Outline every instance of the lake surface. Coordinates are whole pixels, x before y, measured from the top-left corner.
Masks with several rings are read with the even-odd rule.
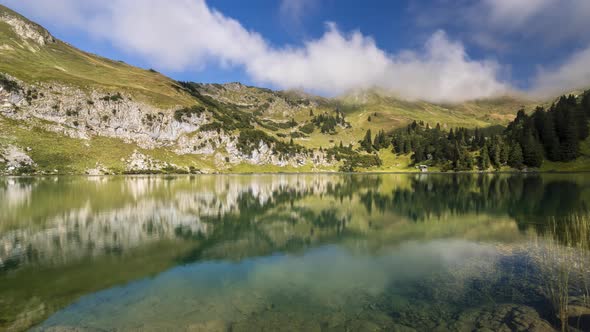
[[[276,175],[0,178],[0,330],[77,331],[280,331],[461,331],[490,330],[541,331],[565,328],[590,330],[589,288],[590,178],[587,174],[499,175],[390,174],[380,175]]]

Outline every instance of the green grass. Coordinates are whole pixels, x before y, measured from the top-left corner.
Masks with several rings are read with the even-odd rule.
[[[581,156],[575,160],[570,162],[555,162],[544,160],[541,170],[544,171],[569,172],[573,172],[590,171],[590,137],[580,143],[580,150]]]
[[[423,121],[433,126],[439,123],[443,128],[464,127],[473,128],[509,123],[519,109],[532,110],[537,104],[531,101],[510,97],[471,101],[457,104],[436,104],[420,101],[405,101],[376,90],[369,90],[332,99],[313,96],[294,91],[284,92],[246,86],[210,84],[195,85],[202,94],[211,95],[223,109],[223,115],[232,121],[240,122],[244,114],[254,114],[253,122],[274,124],[268,128],[252,123],[254,127],[283,142],[289,142],[291,132],[299,132],[298,128],[279,128],[281,123],[293,119],[301,126],[311,122],[310,107],[316,115],[326,112],[333,114],[336,109],[342,110],[352,128],[337,127],[337,134],[322,134],[318,128],[305,137],[294,138],[295,143],[310,149],[329,148],[342,143],[356,148],[368,129],[374,134],[381,130],[389,131],[406,126],[413,121]],[[60,41],[41,46],[30,40],[22,40],[8,24],[0,21],[0,73],[5,73],[31,84],[56,82],[78,88],[88,93],[97,90],[110,94],[121,93],[132,96],[134,100],[145,102],[160,108],[167,109],[206,104],[205,99],[197,99],[184,91],[179,83],[156,72],[135,67],[81,51]],[[169,149],[144,150],[118,139],[103,137],[94,137],[89,140],[74,139],[40,129],[34,120],[28,124],[1,118],[0,123],[0,144],[15,144],[21,147],[32,147],[31,156],[39,165],[40,170],[50,172],[56,169],[61,173],[81,173],[95,167],[97,163],[118,173],[125,171],[124,159],[137,150],[158,160],[209,172],[297,172],[317,170],[311,164],[299,168],[242,164],[218,170],[213,156],[177,155]],[[582,147],[582,157],[572,163],[554,163],[546,161],[542,171],[575,171],[590,170],[590,143],[585,142]],[[395,156],[387,150],[379,153],[384,165],[367,171],[416,171],[410,164],[409,156]],[[7,13],[28,22],[25,18],[0,5],[0,14]],[[36,29],[44,31],[42,27],[29,23]]]
[[[95,168],[99,164],[113,172],[118,173],[124,172],[126,167],[125,159],[129,158],[135,150],[157,160],[174,164],[183,167],[192,167],[196,169],[210,171],[214,169],[214,163],[210,157],[191,155],[178,155],[172,151],[162,148],[149,150],[139,148],[134,144],[125,142],[119,139],[106,137],[95,136],[88,140],[71,138],[54,132],[47,131],[35,125],[10,119],[0,116],[0,145],[12,144],[22,148],[30,147],[31,151],[27,152],[38,165],[38,170],[47,173],[52,173],[55,169],[60,174],[84,174],[86,170]]]
[[[247,163],[242,163],[231,167],[225,172],[232,173],[298,173],[307,173],[317,171],[319,170],[324,171],[336,171],[338,167],[326,167],[319,169],[314,169],[313,165],[307,164],[301,167],[286,166],[284,167],[273,165],[255,165]]]
[[[7,73],[23,81],[34,84],[40,82],[58,82],[75,86],[87,91],[97,88],[115,92],[119,91],[129,93],[137,99],[164,108],[174,107],[178,105],[190,105],[196,102],[185,93],[178,90],[178,86],[176,82],[158,73],[131,66],[124,63],[104,58],[81,51],[67,44],[60,41],[41,46],[30,40],[23,40],[13,32],[12,28],[4,22],[0,22],[0,56],[0,72]],[[0,5],[0,14],[5,13],[19,17],[21,16]]]

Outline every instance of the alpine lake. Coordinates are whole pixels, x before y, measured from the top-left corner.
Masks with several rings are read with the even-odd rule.
[[[0,178],[0,330],[14,331],[398,331],[590,331],[590,174],[314,174],[139,176]]]

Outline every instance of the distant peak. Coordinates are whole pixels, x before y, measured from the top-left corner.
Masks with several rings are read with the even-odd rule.
[[[0,5],[0,21],[8,24],[19,37],[24,40],[29,39],[41,46],[51,43],[55,43],[55,38],[45,29],[39,25],[28,20],[15,12],[4,6]]]

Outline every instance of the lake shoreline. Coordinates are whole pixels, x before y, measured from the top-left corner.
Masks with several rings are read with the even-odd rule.
[[[354,172],[323,171],[311,172],[223,172],[201,173],[139,173],[95,174],[71,173],[38,174],[6,175],[0,174],[0,178],[34,178],[53,177],[57,176],[62,177],[122,177],[133,177],[137,176],[141,177],[148,176],[188,176],[211,175],[369,175],[406,174],[426,175],[430,174],[439,175],[445,174],[447,175],[468,174],[472,175],[479,174],[520,174],[524,175],[537,174],[577,174],[590,173],[590,170],[571,170],[557,171],[553,170],[543,171],[531,171],[503,170],[501,171],[452,171],[448,172],[436,171],[422,172],[400,171],[376,171]]]

